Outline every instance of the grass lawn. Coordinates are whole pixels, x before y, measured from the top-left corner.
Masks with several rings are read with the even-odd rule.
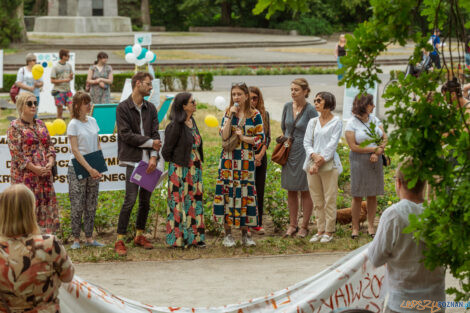
[[[363,224],[361,237],[356,241],[350,239],[351,230],[349,225],[338,225],[334,240],[328,244],[309,243],[310,235],[306,239],[294,238],[281,238],[288,223],[287,192],[280,187],[280,177],[281,167],[269,162],[266,186],[263,223],[267,233],[263,236],[253,235],[257,247],[246,248],[239,245],[231,250],[222,246],[223,237],[220,226],[213,221],[211,214],[221,148],[218,128],[210,128],[204,124],[205,115],[214,114],[220,122],[223,114],[214,107],[199,103],[195,118],[204,141],[204,161],[203,170],[204,192],[204,204],[207,248],[202,250],[198,249],[177,250],[167,248],[165,244],[166,224],[166,205],[167,195],[166,186],[154,191],[151,200],[151,209],[147,225],[147,237],[151,239],[156,248],[149,251],[133,247],[131,241],[135,232],[136,206],[131,216],[127,240],[129,249],[127,257],[118,257],[113,251],[118,215],[124,199],[124,191],[101,192],[95,220],[96,240],[108,245],[102,249],[84,248],[78,250],[69,250],[69,254],[74,262],[90,262],[158,260],[233,257],[255,255],[270,255],[312,253],[322,251],[351,251],[371,241],[367,234],[367,223]],[[338,149],[343,164],[344,170],[339,179],[339,192],[337,202],[337,208],[350,207],[348,147],[342,143]],[[58,235],[69,248],[72,239],[70,225],[70,203],[67,194],[58,194],[57,198],[61,208],[61,231]],[[378,198],[378,212],[383,211],[389,204],[397,200],[394,192],[393,175],[396,161],[385,172],[385,196]],[[6,115],[14,115],[13,111],[3,110],[1,114],[0,132],[5,135],[8,124],[5,120]],[[275,138],[281,134],[280,122],[272,121],[271,126],[273,143]],[[240,232],[234,229],[233,233],[236,240],[240,242]],[[310,225],[310,234],[316,231],[312,217]],[[164,129],[168,122],[164,121],[159,129]],[[268,151],[268,157],[272,154],[273,144]]]

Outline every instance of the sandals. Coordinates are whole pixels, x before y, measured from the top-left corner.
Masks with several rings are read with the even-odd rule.
[[[297,237],[302,238],[304,238],[308,236],[309,232],[309,230],[307,228],[301,227],[297,234]]]
[[[289,226],[288,230],[286,232],[283,236],[283,238],[292,237],[299,231],[299,227],[295,227],[295,228],[291,226]]]

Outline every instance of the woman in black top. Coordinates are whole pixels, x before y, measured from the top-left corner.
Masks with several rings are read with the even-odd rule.
[[[168,172],[168,187],[167,231],[166,241],[169,246],[183,248],[191,246],[205,247],[203,199],[202,167],[203,157],[202,137],[199,133],[196,123],[192,116],[196,109],[196,102],[191,93],[180,93],[175,96],[170,115],[171,123],[166,127],[162,155],[169,163]]]
[[[337,60],[338,65],[338,69],[341,69],[343,66],[340,59],[341,57],[346,56],[346,49],[345,47],[346,43],[346,39],[344,34],[341,34],[338,42],[335,49],[335,56]],[[341,80],[343,77],[342,73],[341,75],[338,75],[338,80]]]
[[[267,169],[267,155],[266,153],[271,141],[270,124],[270,119],[268,111],[265,108],[263,96],[259,88],[254,86],[249,86],[251,106],[259,111],[262,117],[265,137],[265,140],[263,144],[255,153],[255,180],[257,196],[258,216],[258,224],[256,227],[252,227],[252,231],[260,235],[264,235],[265,231],[262,225],[262,221],[264,204],[264,193]]]

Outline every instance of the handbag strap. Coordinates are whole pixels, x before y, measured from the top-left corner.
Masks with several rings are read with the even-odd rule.
[[[370,133],[372,133],[371,129],[360,119],[356,116],[355,116],[357,120],[358,120],[368,129]]]
[[[297,116],[294,121],[293,125],[292,130],[289,135],[291,136],[289,137],[293,137],[293,135],[296,125],[298,121],[302,116],[304,112],[305,111],[308,104],[307,102],[302,110]],[[293,102],[292,104],[292,113],[293,111]]]

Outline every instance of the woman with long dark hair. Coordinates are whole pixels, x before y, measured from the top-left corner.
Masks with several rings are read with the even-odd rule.
[[[233,83],[231,89],[231,98],[230,105],[222,120],[220,132],[223,140],[228,140],[234,133],[238,138],[238,142],[235,148],[231,151],[222,150],[219,165],[219,176],[217,180],[214,202],[214,214],[217,221],[224,225],[225,231],[224,246],[231,247],[236,245],[235,241],[231,234],[232,226],[242,229],[242,245],[247,246],[255,246],[256,244],[248,234],[248,226],[257,226],[257,197],[255,185],[255,154],[264,142],[263,120],[259,111],[251,107],[249,90],[245,83]]]
[[[262,117],[265,136],[265,141],[255,153],[255,180],[257,196],[258,218],[258,223],[256,227],[252,227],[251,230],[259,235],[263,235],[265,231],[262,225],[262,221],[264,204],[264,193],[267,169],[267,156],[266,152],[269,147],[271,140],[270,123],[270,119],[268,111],[265,108],[263,96],[259,88],[254,86],[249,86],[251,106],[259,111]]]
[[[191,246],[205,248],[205,233],[203,199],[202,165],[203,159],[203,150],[202,139],[193,116],[196,109],[196,102],[191,93],[178,93],[173,102],[170,117],[171,122],[165,129],[164,145],[162,149],[162,157],[169,162],[168,173],[168,198],[166,243],[171,246],[183,248]]]

